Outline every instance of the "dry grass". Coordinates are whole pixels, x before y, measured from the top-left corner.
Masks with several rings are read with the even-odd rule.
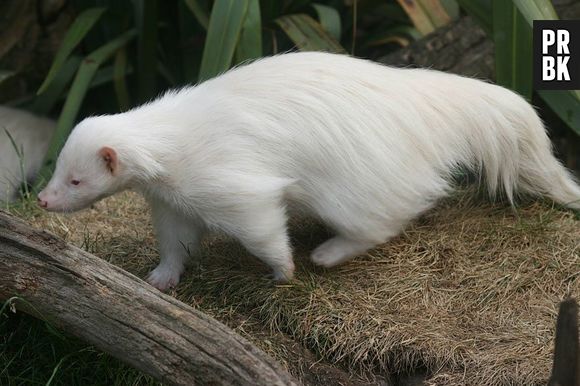
[[[572,213],[555,209],[540,203],[527,204],[515,211],[505,206],[477,203],[468,198],[471,194],[459,194],[420,219],[398,238],[343,266],[328,270],[315,267],[307,260],[308,252],[328,236],[328,231],[316,224],[302,221],[292,226],[298,271],[296,279],[289,285],[275,286],[263,277],[268,270],[233,241],[219,236],[206,240],[201,255],[195,259],[175,293],[179,299],[202,309],[235,328],[297,372],[295,353],[267,338],[260,330],[284,332],[325,359],[367,373],[411,373],[419,369],[427,369],[429,385],[525,385],[546,384],[550,369],[553,335],[558,303],[567,293],[580,298],[580,223]],[[157,263],[157,254],[146,207],[141,199],[128,193],[100,202],[95,208],[73,215],[66,216],[26,211],[19,213],[37,226],[51,231],[142,277]],[[247,315],[252,322],[246,325],[234,315]]]

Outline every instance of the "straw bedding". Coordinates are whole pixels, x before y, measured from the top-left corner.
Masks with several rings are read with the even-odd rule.
[[[291,228],[297,266],[296,279],[287,285],[274,285],[265,276],[269,270],[234,241],[222,236],[209,237],[173,294],[183,301],[201,309],[230,325],[288,366],[300,378],[312,361],[303,361],[294,346],[297,342],[323,360],[340,366],[371,381],[381,378],[386,383],[398,383],[405,374],[424,373],[427,385],[526,385],[545,384],[549,375],[558,302],[566,295],[580,297],[580,223],[574,213],[554,208],[547,203],[527,202],[515,210],[502,204],[492,204],[475,199],[472,191],[463,191],[420,218],[400,236],[350,263],[328,270],[312,266],[307,253],[331,234],[323,226],[307,220],[293,221]],[[46,229],[143,278],[157,262],[156,246],[145,203],[133,193],[125,193],[96,204],[94,208],[72,215],[45,214],[38,211],[14,210],[38,227]]]

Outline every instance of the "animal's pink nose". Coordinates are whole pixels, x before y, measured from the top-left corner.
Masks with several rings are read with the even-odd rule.
[[[37,198],[38,205],[41,207],[46,209],[48,205],[47,201],[42,200],[41,198]]]

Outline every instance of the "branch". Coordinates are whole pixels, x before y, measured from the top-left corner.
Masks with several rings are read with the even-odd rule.
[[[282,367],[256,347],[219,322],[171,297],[160,292],[131,274],[63,241],[48,232],[35,230],[19,219],[0,210],[0,301],[17,295],[27,301],[16,304],[18,308],[48,321],[57,327],[90,343],[134,367],[169,385],[220,384],[255,385],[295,385],[296,383]]]

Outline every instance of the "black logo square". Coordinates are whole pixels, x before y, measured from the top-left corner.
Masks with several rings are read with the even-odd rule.
[[[533,25],[533,67],[534,88],[541,90],[573,90],[580,89],[580,20],[534,20]]]

